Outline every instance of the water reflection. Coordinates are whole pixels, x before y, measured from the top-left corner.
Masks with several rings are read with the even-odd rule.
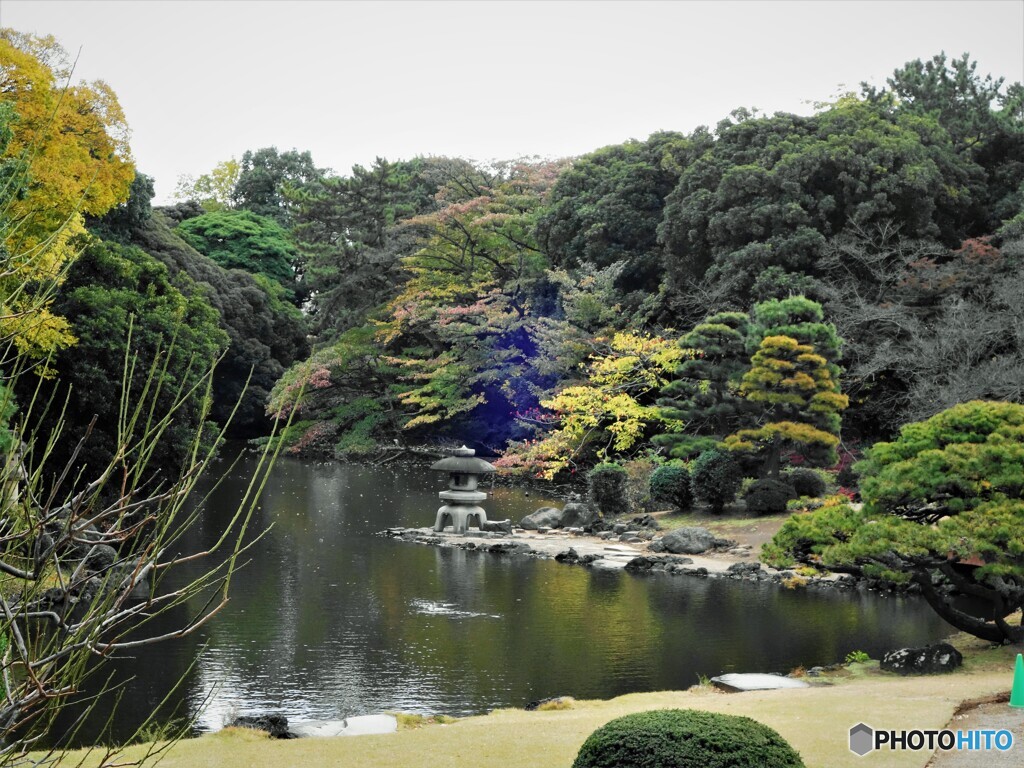
[[[689,687],[699,676],[731,671],[787,671],[795,666],[832,663],[856,648],[876,655],[893,646],[929,641],[946,634],[946,626],[921,602],[871,596],[788,591],[769,585],[607,572],[473,551],[434,548],[377,537],[376,532],[391,525],[431,525],[445,478],[425,470],[379,470],[281,460],[261,500],[257,529],[270,528],[249,552],[250,562],[233,584],[231,604],[196,637],[148,648],[116,664],[119,675],[134,675],[117,732],[129,733],[131,714],[148,715],[179,676],[187,676],[176,702],[192,713],[208,702],[198,722],[202,729],[216,729],[236,714],[275,709],[294,719],[331,718],[393,710],[463,715],[555,695],[604,698],[627,692]],[[244,490],[253,462],[248,459],[209,498],[202,524],[193,534],[193,549],[215,540]],[[551,500],[497,488],[486,506],[490,518],[518,518]],[[169,621],[183,621],[187,608]]]

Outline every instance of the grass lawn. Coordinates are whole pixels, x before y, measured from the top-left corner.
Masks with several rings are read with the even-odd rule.
[[[723,695],[706,687],[680,692],[631,694],[606,701],[577,701],[572,709],[545,711],[499,710],[485,716],[465,718],[450,724],[426,726],[389,735],[272,741],[255,732],[232,729],[177,744],[159,763],[166,768],[247,768],[334,765],[356,768],[455,768],[569,768],[580,745],[591,732],[610,719],[632,712],[660,708],[692,708],[749,716],[779,731],[801,754],[808,768],[842,768],[846,766],[924,767],[931,754],[910,752],[876,753],[861,759],[847,749],[848,729],[861,720],[875,727],[903,729],[943,728],[961,702],[1009,690],[1016,648],[997,648],[961,635],[952,641],[965,653],[965,667],[950,675],[901,678],[878,672],[874,663],[863,664],[826,680],[825,684],[806,689]]]

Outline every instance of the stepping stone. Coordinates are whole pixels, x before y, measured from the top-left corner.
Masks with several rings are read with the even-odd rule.
[[[711,682],[721,689],[731,692],[738,692],[790,688],[805,688],[809,687],[808,683],[796,679],[773,674],[755,673],[733,673],[711,678]]]
[[[392,733],[397,731],[397,719],[391,715],[368,715],[345,718],[341,720],[318,720],[295,723],[288,729],[298,737],[318,737],[351,736]]]
[[[630,561],[627,559],[623,559],[619,558],[615,559],[607,558],[603,558],[594,561],[590,564],[592,568],[602,570],[624,570],[626,565]]]

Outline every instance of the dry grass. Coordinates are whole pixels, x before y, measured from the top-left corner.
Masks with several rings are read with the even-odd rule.
[[[576,706],[576,701],[573,697],[564,696],[547,701],[545,701],[538,705],[536,711],[543,712],[571,709]]]
[[[425,715],[413,713],[401,712],[390,712],[395,716],[399,730],[412,730],[421,728],[431,725],[446,725],[457,722],[457,718],[450,717],[445,715]]]
[[[858,664],[807,689],[714,695],[701,691],[631,694],[607,701],[575,701],[571,709],[548,711],[497,710],[489,715],[461,719],[449,725],[404,729],[391,735],[273,741],[231,729],[179,744],[160,763],[165,768],[255,768],[303,765],[343,765],[358,768],[425,768],[567,768],[587,735],[610,719],[632,712],[660,708],[691,708],[749,716],[779,731],[802,755],[809,768],[863,768],[864,763],[847,749],[848,728],[861,721],[888,728],[942,728],[964,700],[995,695],[1010,688],[1015,648],[993,648],[980,641],[959,637],[953,642],[966,653],[965,668],[951,675],[899,678],[877,672],[877,663]],[[886,753],[884,765],[890,768],[922,768],[929,759],[928,753]]]

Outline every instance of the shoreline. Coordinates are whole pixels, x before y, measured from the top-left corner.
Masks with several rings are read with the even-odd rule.
[[[466,533],[438,532],[429,527],[415,528],[392,527],[381,531],[378,535],[415,544],[551,560],[603,570],[637,573],[663,573],[671,575],[774,583],[784,588],[795,589],[878,591],[893,594],[906,594],[908,590],[847,574],[827,574],[801,575],[790,569],[778,569],[760,562],[748,544],[689,556],[651,550],[650,541],[607,539],[575,529],[557,529],[534,531],[514,528],[512,533],[470,531]]]
[[[482,768],[562,768],[571,764],[583,740],[608,720],[633,712],[664,708],[688,708],[748,716],[775,729],[801,753],[808,768],[860,768],[865,760],[849,751],[847,741],[850,726],[866,719],[875,726],[904,730],[951,727],[969,702],[1004,697],[1009,687],[1016,647],[998,647],[961,635],[950,638],[964,654],[965,666],[949,674],[900,677],[877,671],[877,663],[859,663],[821,678],[808,688],[722,693],[697,685],[688,690],[633,693],[602,700],[572,700],[565,708],[531,711],[519,708],[502,709],[449,722],[426,722],[386,734],[273,741],[264,733],[247,729],[228,729],[179,742],[162,760],[166,768],[258,768],[327,762],[374,768],[393,766],[455,768],[472,765]],[[936,752],[925,750],[887,753],[884,764],[893,768],[926,768]],[[122,755],[129,759],[145,753],[147,744],[129,747]],[[69,763],[91,765],[83,752],[69,754]]]

